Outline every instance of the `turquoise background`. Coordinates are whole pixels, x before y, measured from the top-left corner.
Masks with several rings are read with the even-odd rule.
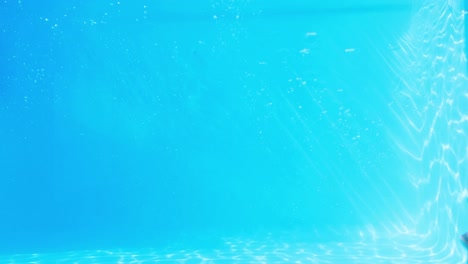
[[[267,232],[301,234],[312,241],[347,240],[339,230],[359,230],[370,225],[381,231],[410,229],[419,232],[437,231],[447,237],[427,239],[442,247],[452,242],[468,226],[459,220],[465,216],[466,156],[465,115],[467,111],[465,79],[454,77],[465,74],[464,47],[463,23],[456,19],[462,7],[430,4],[432,12],[424,13],[423,1],[336,1],[325,4],[312,1],[55,1],[25,1],[0,3],[0,58],[0,169],[0,251],[5,253],[122,247],[162,246],[182,239],[187,246],[210,247],[213,240],[205,237],[260,234]],[[437,56],[446,58],[438,64]]]

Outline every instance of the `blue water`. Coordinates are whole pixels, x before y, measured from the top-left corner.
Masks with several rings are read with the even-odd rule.
[[[468,102],[463,4],[456,1],[375,1],[353,0],[318,3],[311,1],[127,1],[3,1],[0,5],[0,263],[467,263],[466,253],[458,239],[467,230],[468,164]]]

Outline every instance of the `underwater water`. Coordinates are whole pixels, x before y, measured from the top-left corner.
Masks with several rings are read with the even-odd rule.
[[[468,163],[468,112],[464,4],[459,1],[374,1],[354,0],[319,3],[312,1],[217,0],[190,1],[15,1],[3,0],[0,9],[0,263],[467,263],[466,253],[458,238],[467,231]]]

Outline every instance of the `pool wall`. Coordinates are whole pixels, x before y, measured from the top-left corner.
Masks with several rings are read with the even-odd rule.
[[[468,108],[466,68],[466,33],[462,2],[452,1],[427,1],[412,18],[411,27],[401,40],[401,50],[396,54],[402,70],[400,75],[402,82],[396,95],[395,103],[392,107],[407,131],[395,140],[407,157],[406,168],[408,180],[412,182],[418,197],[419,217],[415,217],[416,228],[417,232],[426,236],[425,243],[448,257],[454,253],[451,249],[460,250],[457,237],[467,229],[467,165],[467,126],[466,119]]]

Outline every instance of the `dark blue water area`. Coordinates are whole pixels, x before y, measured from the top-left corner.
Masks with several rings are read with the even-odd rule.
[[[43,2],[4,2],[0,5],[1,27],[0,122],[0,212],[0,251],[5,253],[117,247],[162,246],[181,237],[198,247],[209,246],[209,237],[295,230],[304,233],[333,227],[344,228],[395,220],[403,208],[401,202],[411,190],[404,178],[390,134],[400,132],[397,121],[387,109],[391,103],[392,85],[399,83],[389,63],[393,45],[406,26],[412,10],[406,5],[363,6],[275,9],[249,8],[248,3],[236,5],[223,2],[218,6],[202,5],[189,17],[187,5],[179,11],[166,3],[155,4],[145,1],[126,2],[50,1]],[[411,201],[404,204],[411,209]]]

